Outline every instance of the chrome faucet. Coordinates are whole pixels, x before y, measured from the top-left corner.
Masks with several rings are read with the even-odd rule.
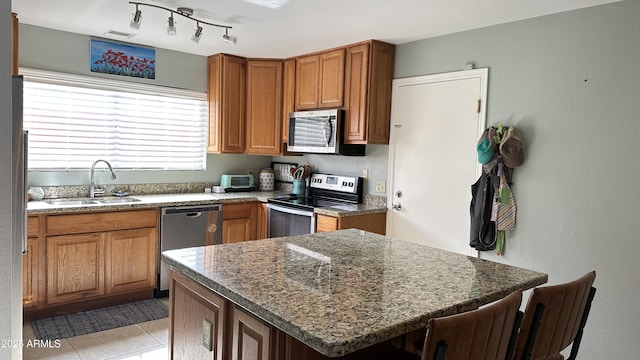
[[[111,165],[108,161],[104,160],[97,160],[92,164],[91,168],[90,181],[90,197],[93,198],[97,195],[104,195],[105,191],[103,187],[100,186],[96,186],[95,182],[94,181],[94,177],[95,167],[98,162],[104,162],[108,167],[111,173],[111,179],[114,180],[118,177],[116,175],[113,170]]]

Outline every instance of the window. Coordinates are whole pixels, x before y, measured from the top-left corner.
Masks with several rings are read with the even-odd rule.
[[[109,161],[115,169],[206,170],[207,105],[205,93],[152,85],[31,70],[21,69],[24,79],[23,112],[24,128],[29,131],[29,169],[55,170],[88,169],[95,160],[102,159]]]

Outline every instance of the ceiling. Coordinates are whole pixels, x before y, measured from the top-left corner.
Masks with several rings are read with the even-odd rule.
[[[208,22],[232,26],[228,34],[237,36],[239,42],[235,45],[225,43],[222,38],[224,29],[204,25],[203,37],[197,44],[190,40],[196,28],[195,21],[175,15],[177,34],[170,37],[166,31],[169,12],[154,7],[140,6],[142,13],[142,25],[136,30],[129,26],[136,7],[123,0],[12,0],[12,11],[17,13],[21,23],[132,43],[201,55],[223,52],[249,57],[284,58],[370,39],[376,39],[396,44],[555,13],[617,1],[611,0],[367,0],[135,0],[168,8],[187,7],[194,10],[193,17]],[[109,31],[129,33],[130,37],[108,35]]]

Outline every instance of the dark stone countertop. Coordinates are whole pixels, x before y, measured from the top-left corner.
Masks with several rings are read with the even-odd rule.
[[[407,241],[397,240],[359,230],[352,229],[332,232],[166,251],[162,259],[177,271],[191,278],[321,353],[331,357],[341,356],[426,326],[429,318],[470,310],[502,298],[517,289],[528,289],[547,282],[546,274],[437,249]]]

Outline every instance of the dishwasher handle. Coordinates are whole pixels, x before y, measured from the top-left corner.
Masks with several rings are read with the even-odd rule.
[[[196,217],[200,216],[202,212],[211,211],[222,211],[222,205],[212,205],[204,206],[192,206],[174,207],[162,208],[162,215],[173,214],[184,214],[189,217]]]

